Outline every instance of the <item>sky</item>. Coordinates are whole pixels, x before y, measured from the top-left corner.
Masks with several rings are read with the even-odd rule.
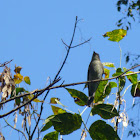
[[[71,38],[73,31],[76,15],[80,21],[77,27],[73,45],[78,44],[92,37],[92,40],[88,43],[76,48],[71,49],[68,59],[60,75],[65,84],[76,82],[87,81],[87,70],[92,56],[93,50],[100,54],[101,61],[114,63],[116,67],[119,67],[120,57],[120,52],[118,43],[109,41],[105,38],[102,35],[117,28],[116,23],[124,14],[117,12],[116,1],[109,0],[107,1],[97,1],[89,0],[85,1],[81,0],[73,0],[69,1],[61,0],[50,0],[52,1],[44,0],[39,1],[35,0],[19,0],[6,1],[0,1],[0,48],[1,52],[0,59],[0,63],[13,59],[10,65],[12,72],[15,65],[23,67],[21,74],[25,76],[29,76],[31,80],[31,86],[25,86],[30,91],[37,89],[42,89],[48,84],[47,79],[49,76],[51,80],[54,78],[64,59],[66,54],[66,49],[61,40],[62,38],[66,44],[70,43]],[[126,64],[124,54],[129,51],[133,54],[139,53],[139,44],[140,24],[132,22],[132,29],[128,31],[127,35],[120,43],[122,51],[122,67],[130,68],[130,66]],[[48,104],[51,97],[56,97],[60,98],[62,103],[66,105],[72,111],[78,113],[78,108],[81,112],[85,108],[75,105],[73,100],[65,89],[56,89],[51,91],[47,97],[44,108],[46,108],[45,112],[42,117],[44,119],[51,115],[52,113],[50,105]],[[4,128],[5,125],[3,119],[0,124],[0,128],[6,139],[24,139],[19,133],[8,127]],[[80,139],[81,129],[67,136],[63,138],[69,140],[72,139]],[[69,87],[82,91],[87,95],[87,89],[83,90],[84,85],[77,85],[79,86]],[[130,96],[130,92],[128,91],[128,97],[126,97],[127,104],[131,106],[133,102],[133,98]],[[82,118],[86,120],[90,110],[89,108]],[[5,117],[13,125],[13,114],[9,118]],[[8,111],[12,104],[7,104],[4,111]],[[127,138],[128,129],[125,127],[126,132],[124,134],[123,139]],[[19,116],[17,127],[21,127],[21,120]],[[51,130],[41,134],[42,137]],[[94,117],[89,121],[94,123]],[[137,114],[137,109],[133,111]],[[130,112],[130,117],[133,116]],[[89,133],[87,139],[89,139]],[[130,140],[132,137],[128,137]]]

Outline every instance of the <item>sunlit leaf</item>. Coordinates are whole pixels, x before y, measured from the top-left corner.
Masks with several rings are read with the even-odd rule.
[[[134,84],[138,83],[137,82],[137,76],[138,78],[137,74],[132,74],[134,75],[128,75],[127,77],[130,82]],[[126,74],[135,73],[133,71],[129,71],[127,72],[126,73]],[[128,69],[124,68],[123,67],[124,71],[128,71],[126,70]]]
[[[56,131],[52,132],[51,132],[47,134],[44,136],[43,140],[58,140],[58,135],[60,134]]]
[[[73,89],[66,88],[66,89],[74,99],[75,103],[81,106],[83,106],[87,104],[88,97],[82,92],[77,90]]]
[[[108,40],[118,42],[123,39],[126,35],[127,34],[127,30],[121,29],[117,29],[109,32],[107,32],[102,36],[106,37],[110,37],[109,38]]]
[[[60,99],[58,98],[53,97],[50,99],[50,103],[53,104],[57,104],[56,100],[60,101]]]
[[[120,139],[117,134],[114,130],[110,125],[106,124],[107,123],[101,120],[99,120],[95,122],[90,126],[89,131],[90,135],[93,140],[120,140]]]
[[[63,113],[66,113],[66,111],[58,107],[54,106],[51,105],[52,110],[54,114],[55,115]]]
[[[115,63],[105,62],[101,64],[104,64],[102,65],[113,68],[115,67],[114,64]]]
[[[105,78],[109,78],[110,70],[109,70],[105,68],[104,69]]]
[[[94,105],[94,106],[91,111],[91,114],[94,115],[98,114],[99,115],[104,119],[110,119],[116,116],[120,116],[119,115],[116,109],[113,105],[107,104],[97,104],[99,105]]]
[[[82,119],[80,115],[79,114],[63,113],[64,114],[59,114],[57,115],[52,119],[51,120],[55,130],[58,132],[60,132],[61,135],[67,135],[80,128],[82,123]]]
[[[117,84],[115,82],[101,81],[95,93],[94,102],[96,103],[100,101],[101,101],[111,93],[112,88],[117,87]]]
[[[31,94],[27,96],[30,101],[34,96],[35,95]],[[42,101],[37,98],[32,101],[37,102],[45,102],[43,101]]]
[[[29,84],[30,85],[31,84],[30,79],[28,76],[25,76],[24,79],[25,83]]]
[[[14,75],[14,80],[15,84],[18,84],[22,82],[23,78],[24,77],[20,74],[18,73]]]

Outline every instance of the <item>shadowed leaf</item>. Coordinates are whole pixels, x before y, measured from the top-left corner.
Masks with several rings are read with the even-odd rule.
[[[61,135],[67,135],[80,128],[82,123],[82,119],[80,115],[79,114],[63,113],[64,114],[60,114],[56,115],[52,120],[51,118],[52,125],[53,125],[55,130],[58,132],[60,132]]]
[[[60,134],[56,131],[52,132],[51,132],[47,134],[44,136],[43,140],[58,140],[58,135]]]
[[[53,115],[49,116],[45,121],[45,124],[43,128],[42,127],[41,132],[45,131],[51,127],[52,127],[52,124],[51,119],[55,117],[55,115]]]
[[[106,124],[107,123],[101,120],[99,120],[95,122],[90,126],[89,131],[90,135],[92,139],[93,140],[120,140],[120,139],[117,134],[114,130],[110,125]]]
[[[140,82],[136,83],[138,84],[133,84],[131,90],[131,95],[134,97],[140,97]]]
[[[119,115],[116,109],[113,105],[107,104],[97,104],[99,105],[94,105],[94,106],[91,111],[91,114],[94,115],[98,114],[99,115],[104,119],[110,119],[116,116],[120,116]]]
[[[83,106],[87,104],[88,97],[82,92],[74,89],[65,88],[70,94],[74,99],[75,103],[79,105],[79,106]]]

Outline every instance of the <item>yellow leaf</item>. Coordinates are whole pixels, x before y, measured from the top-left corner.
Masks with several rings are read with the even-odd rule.
[[[104,69],[105,78],[109,78],[110,70],[109,70],[105,68]]]
[[[15,84],[18,84],[22,82],[23,78],[24,77],[20,74],[18,73],[14,75],[14,80]]]
[[[58,107],[51,105],[52,110],[54,114],[55,115],[59,114],[66,113],[66,111]]]
[[[30,85],[31,84],[30,79],[28,76],[25,76],[24,79],[25,83],[29,84]]]
[[[118,42],[123,39],[126,35],[127,34],[127,30],[121,29],[117,29],[109,32],[107,32],[102,36],[106,37],[110,37],[109,38],[108,40]]]
[[[33,94],[32,94],[27,96],[30,101],[34,96]],[[42,101],[37,98],[32,101],[37,102],[45,102],[43,101]]]

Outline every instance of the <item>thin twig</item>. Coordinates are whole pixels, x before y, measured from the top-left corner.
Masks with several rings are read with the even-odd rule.
[[[25,133],[20,130],[15,128],[11,125],[9,124],[5,118],[3,118],[7,125],[11,127],[13,129],[21,133],[22,133],[26,140],[28,140],[25,134]]]
[[[66,64],[66,60],[67,60],[71,45],[72,45],[75,34],[77,22],[77,15],[76,17],[75,24],[73,33],[71,41],[69,46],[70,46],[69,48],[68,46],[68,48],[66,56],[61,66],[54,79],[54,82],[56,80],[61,71],[64,66],[65,62]],[[44,102],[42,102],[40,111],[40,115],[34,128],[32,133],[31,138],[32,138],[34,134],[40,120],[42,114],[43,108],[43,106]],[[46,98],[50,90],[48,90],[43,100],[45,101]]]
[[[73,48],[74,48],[82,45],[89,42],[92,38],[89,38],[89,39],[77,45],[70,47]]]
[[[82,45],[90,41],[91,39],[91,38],[77,45],[71,47],[69,46],[61,39],[64,45],[68,47],[69,48],[74,48]]]
[[[7,61],[2,64],[0,64],[0,67],[3,67],[10,63],[12,61],[13,61],[13,59],[9,61]]]

